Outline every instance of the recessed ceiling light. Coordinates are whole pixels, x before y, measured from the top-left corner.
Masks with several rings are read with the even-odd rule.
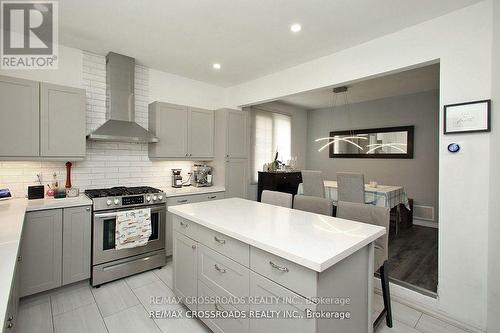
[[[215,63],[212,65],[213,69],[219,70],[220,68],[221,70],[221,64],[217,63]]]
[[[290,26],[290,30],[293,32],[298,32],[302,30],[300,29],[302,29],[300,24],[293,24]]]

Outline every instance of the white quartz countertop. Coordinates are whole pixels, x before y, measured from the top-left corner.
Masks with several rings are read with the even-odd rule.
[[[32,211],[61,208],[91,205],[92,201],[83,195],[78,196],[80,197],[55,199],[51,198],[32,200],[28,200],[23,198],[0,201],[0,287],[0,323],[4,320],[8,303],[11,283],[12,284],[15,267],[17,259],[25,215],[26,211]]]
[[[224,192],[226,188],[216,186],[204,187],[186,186],[188,187],[176,188],[170,187],[162,188],[162,189],[165,193],[167,198],[169,197],[173,197],[189,195],[202,194],[212,193],[219,192]]]
[[[385,228],[373,225],[296,210],[271,205],[237,198],[167,207],[170,212],[253,246],[318,272],[322,272],[355,252],[385,234]]]

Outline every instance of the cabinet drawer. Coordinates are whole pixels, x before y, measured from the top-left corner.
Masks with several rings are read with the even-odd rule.
[[[196,196],[190,195],[185,195],[187,196],[183,196],[173,197],[167,198],[167,207],[169,206],[173,206],[177,205],[186,204],[197,202],[196,200]]]
[[[174,230],[189,237],[196,240],[198,225],[195,223],[187,220],[174,214],[172,219],[173,221],[173,230]]]
[[[202,318],[202,320],[213,332],[220,333],[231,333],[235,332],[242,333],[249,333],[249,319],[233,318],[224,319],[220,316],[217,318]],[[210,303],[198,304],[198,311],[225,311],[237,313],[238,310],[234,307],[228,304]],[[203,283],[204,282],[198,281],[198,298],[212,298],[221,297],[219,295]]]
[[[204,245],[226,256],[247,267],[249,267],[249,245],[239,241],[235,239],[202,226],[197,226],[199,227],[198,234],[198,241]]]
[[[219,192],[215,193],[211,193],[195,195],[199,198],[197,198],[197,202],[201,202],[215,200],[224,199],[224,192]]]
[[[249,297],[249,269],[214,251],[205,246],[200,244],[198,255],[198,278],[218,294],[225,297],[234,298]],[[239,304],[234,305],[244,311],[245,309],[244,304],[242,308]]]
[[[307,298],[315,297],[317,288],[317,275],[314,271],[272,254],[253,247],[250,248],[250,269],[287,288]]]

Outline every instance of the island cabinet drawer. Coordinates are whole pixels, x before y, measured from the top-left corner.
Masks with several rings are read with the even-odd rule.
[[[250,266],[251,270],[258,273],[283,286],[307,298],[316,297],[317,289],[317,273],[314,271],[272,254],[253,247],[250,247]]]
[[[237,300],[245,297],[249,297],[249,269],[222,255],[201,244],[200,243],[198,255],[198,279],[207,285],[219,295]],[[244,306],[234,305],[242,310],[245,310]]]
[[[220,316],[216,318],[201,318],[204,323],[215,333],[249,333],[249,318],[239,318],[237,317],[224,319]],[[232,306],[227,304],[221,304],[216,302],[212,303],[208,302],[203,302],[198,304],[198,311],[218,311],[237,314],[239,310]],[[205,284],[199,280],[198,287],[198,298],[210,298],[214,299],[222,295],[219,295]]]
[[[198,235],[198,241],[208,247],[226,256],[247,267],[249,267],[249,245],[230,237],[203,226],[199,226]]]
[[[196,239],[197,235],[198,224],[195,223],[191,221],[185,219],[176,215],[173,215],[173,230],[174,230],[189,237],[193,239]]]
[[[225,195],[224,192],[217,192],[215,193],[210,193],[197,195],[199,201],[201,202],[206,201],[210,201],[215,200],[224,199]]]

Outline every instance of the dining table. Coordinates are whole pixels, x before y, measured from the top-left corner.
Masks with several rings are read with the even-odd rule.
[[[403,186],[393,185],[378,185],[375,187],[365,183],[365,202],[367,203],[392,209],[397,207],[398,205],[403,204],[408,210],[410,207],[408,197]],[[324,180],[325,190],[325,198],[332,200],[335,205],[338,201],[337,186],[338,188],[337,181],[333,180]],[[300,183],[297,191],[297,195],[303,195],[303,184]]]
[[[396,236],[399,232],[399,226],[401,222],[401,206],[407,207],[405,209],[411,210],[408,197],[403,186],[395,185],[382,185],[372,186],[369,184],[365,184],[365,202],[374,205],[388,208],[395,211],[395,217],[396,221],[395,226]],[[333,180],[324,180],[325,190],[325,198],[332,200],[334,205],[336,205],[338,198],[338,194],[337,190],[338,186],[337,181]],[[303,195],[303,184],[300,183],[297,191],[297,195]]]

